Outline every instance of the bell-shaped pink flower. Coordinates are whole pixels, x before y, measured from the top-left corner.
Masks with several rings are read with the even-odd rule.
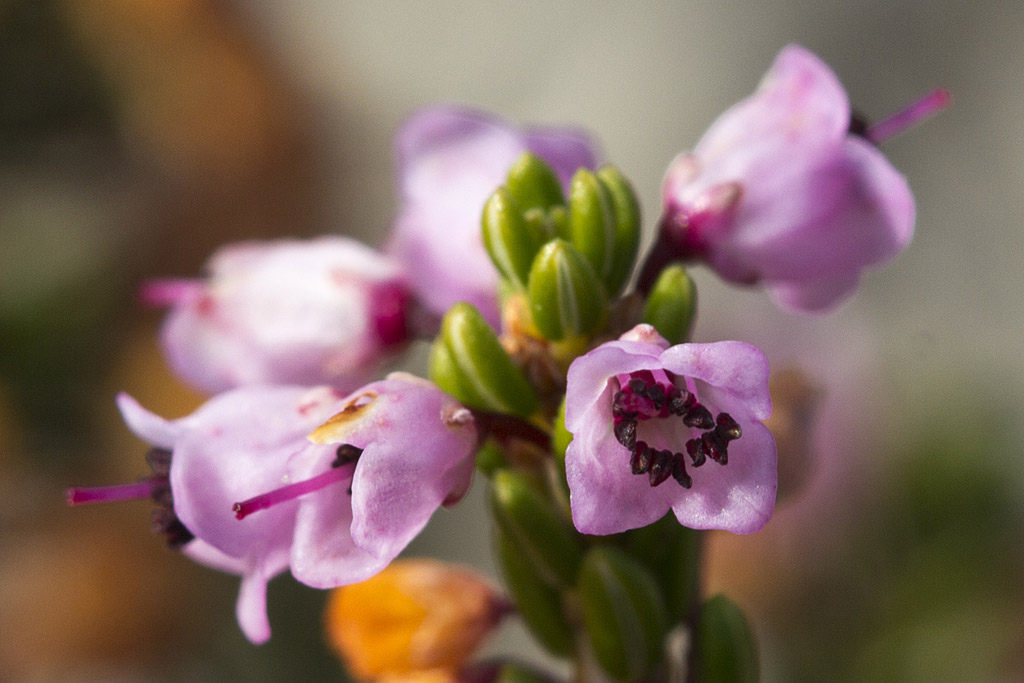
[[[876,147],[877,143],[945,105],[949,95],[938,90],[896,118],[857,134],[850,130],[862,125],[852,121],[848,97],[831,69],[803,46],[790,45],[782,50],[755,93],[728,110],[713,123],[692,152],[679,155],[668,168],[663,187],[663,212],[657,249],[664,250],[663,260],[698,259],[706,262],[728,281],[765,286],[779,305],[788,310],[811,312],[832,308],[854,291],[863,269],[890,260],[904,249],[912,237],[915,214],[914,200],[907,182]]]
[[[472,474],[476,430],[469,412],[428,381],[396,373],[345,398],[333,388],[245,387],[216,396],[187,418],[169,421],[152,414],[123,394],[118,400],[124,418],[134,432],[154,446],[154,476],[138,484],[94,489],[70,489],[67,497],[72,504],[152,497],[159,506],[153,522],[175,547],[202,564],[243,576],[236,611],[241,629],[254,644],[264,642],[271,634],[266,612],[266,583],[289,567],[297,579],[315,587],[333,587],[361,581],[384,568],[424,526],[435,509],[464,495]]]
[[[524,151],[530,151],[549,163],[567,188],[573,172],[581,167],[593,168],[596,162],[593,143],[583,131],[557,128],[518,129],[490,115],[466,109],[439,106],[419,111],[405,121],[395,140],[401,206],[388,249],[402,264],[419,299],[432,311],[442,316],[453,303],[465,300],[477,307],[488,321],[496,325],[499,319],[497,298],[498,274],[483,245],[480,220],[487,197],[504,182],[509,169]]]
[[[407,339],[406,314],[410,297],[399,267],[380,253],[353,240],[341,237],[323,237],[308,241],[247,242],[226,246],[217,251],[208,264],[209,276],[204,280],[155,280],[144,286],[140,296],[149,303],[172,306],[160,333],[163,347],[172,369],[191,384],[212,393],[239,386],[260,383],[316,385],[327,384],[349,390],[366,381],[378,362]]]
[[[772,516],[777,486],[776,449],[772,435],[761,422],[771,414],[767,359],[756,347],[737,341],[670,346],[650,325],[639,325],[616,341],[605,343],[574,361],[568,371],[565,424],[574,437],[566,452],[566,468],[573,522],[585,534],[612,534],[653,523],[671,509],[681,524],[696,529],[724,529],[738,534],[759,531]]]

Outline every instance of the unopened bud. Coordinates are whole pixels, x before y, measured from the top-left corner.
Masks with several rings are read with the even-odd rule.
[[[547,239],[542,222],[526,219],[522,207],[507,188],[501,187],[494,192],[485,204],[482,217],[483,241],[492,261],[504,278],[520,288],[524,288],[535,256]]]
[[[510,169],[505,186],[523,212],[540,209],[546,212],[553,207],[563,205],[565,202],[560,183],[554,171],[540,158],[526,151]]]
[[[644,310],[643,321],[653,326],[672,345],[683,343],[688,340],[696,315],[697,296],[695,284],[683,266],[675,264],[667,267],[661,272],[652,288]]]
[[[568,243],[560,239],[555,239],[545,245],[535,259],[529,276],[528,291],[532,317],[537,328],[548,340],[558,340],[588,334],[597,330],[604,324],[607,316],[607,300],[604,289],[588,260]]]
[[[616,239],[616,219],[612,199],[608,190],[593,172],[586,169],[579,169],[572,179],[568,206],[569,210],[568,239],[571,243],[588,261],[601,281],[603,282],[612,269]]]
[[[527,417],[536,410],[538,402],[533,390],[522,372],[507,354],[491,328],[476,309],[468,303],[460,302],[449,309],[442,322],[441,333],[435,341],[430,354],[430,376],[435,383],[467,406],[489,411]]]
[[[604,166],[597,172],[597,177],[606,190],[611,201],[614,220],[614,243],[612,249],[612,260],[609,271],[605,274],[604,279],[608,293],[613,296],[619,293],[629,279],[635,265],[640,239],[641,226],[639,202],[628,180],[614,166]]]

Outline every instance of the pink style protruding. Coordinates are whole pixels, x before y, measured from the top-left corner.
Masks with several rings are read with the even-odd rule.
[[[952,97],[949,91],[941,87],[926,94],[903,109],[880,121],[869,126],[866,131],[865,136],[875,144],[881,144],[901,133],[917,125],[926,119],[938,113],[950,105],[952,101]]]

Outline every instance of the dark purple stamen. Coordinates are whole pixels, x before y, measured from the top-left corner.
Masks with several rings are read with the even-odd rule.
[[[152,513],[151,524],[154,532],[164,535],[169,546],[177,549],[194,539],[193,535],[177,517],[173,508],[173,497],[169,480],[172,453],[166,449],[153,448],[146,455],[146,459],[152,471],[152,475],[136,483],[92,488],[74,487],[67,490],[67,503],[72,506],[88,504],[147,499],[153,500],[157,507]]]
[[[667,382],[658,381],[651,370],[641,370],[630,374],[623,387],[612,396],[613,431],[616,440],[630,451],[630,466],[633,474],[648,474],[651,487],[660,485],[670,477],[674,478],[681,487],[691,488],[692,480],[686,470],[685,457],[689,456],[693,467],[701,467],[709,458],[722,465],[728,464],[728,443],[741,437],[741,426],[727,413],[721,412],[716,416],[698,401],[694,394],[675,385],[676,377],[666,372]],[[699,437],[688,440],[685,445],[686,454],[669,450],[658,450],[637,438],[639,421],[679,416],[687,427],[703,431]]]
[[[643,474],[650,470],[652,463],[652,451],[646,443],[641,441],[636,443],[631,455],[631,470],[633,474]]]

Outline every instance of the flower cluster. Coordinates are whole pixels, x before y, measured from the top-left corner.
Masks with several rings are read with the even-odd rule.
[[[618,680],[679,678],[664,643],[674,624],[698,633],[743,616],[725,597],[703,601],[694,588],[699,561],[691,530],[759,531],[773,515],[777,485],[775,439],[764,423],[772,414],[767,357],[744,341],[690,342],[696,308],[695,286],[680,261],[703,261],[727,281],[762,286],[786,310],[821,311],[850,296],[864,268],[893,258],[911,239],[915,205],[906,182],[877,149],[878,143],[946,103],[940,92],[873,128],[852,118],[846,94],[829,68],[802,47],[785,47],[755,94],[726,112],[695,146],[668,166],[655,245],[640,259],[640,207],[632,186],[613,165],[596,168],[595,143],[582,131],[556,128],[518,129],[484,113],[435,106],[407,119],[396,142],[400,209],[384,253],[342,237],[226,246],[213,256],[204,280],[153,280],[141,290],[145,302],[171,307],[160,336],[170,365],[187,381],[216,395],[187,418],[163,420],[123,394],[117,401],[128,427],[150,446],[151,476],[133,485],[68,490],[71,504],[151,497],[154,525],[174,547],[198,562],[243,577],[236,610],[242,631],[255,644],[267,640],[266,582],[286,570],[307,586],[333,588],[378,579],[340,593],[331,615],[332,639],[359,676],[368,678],[429,669],[455,680],[478,642],[512,606],[550,652],[567,656],[584,643],[605,673]],[[500,565],[511,595],[501,598],[489,586],[431,565],[382,573],[442,506],[454,505],[467,492],[475,468],[487,476]],[[370,380],[409,343],[432,335],[430,381],[401,372]],[[394,642],[376,645],[374,620],[392,621]],[[747,627],[729,622],[726,636],[706,643],[741,637]],[[486,669],[493,678],[517,665],[500,661]],[[457,657],[437,650],[441,642],[460,643]],[[467,610],[437,609],[462,602]]]

